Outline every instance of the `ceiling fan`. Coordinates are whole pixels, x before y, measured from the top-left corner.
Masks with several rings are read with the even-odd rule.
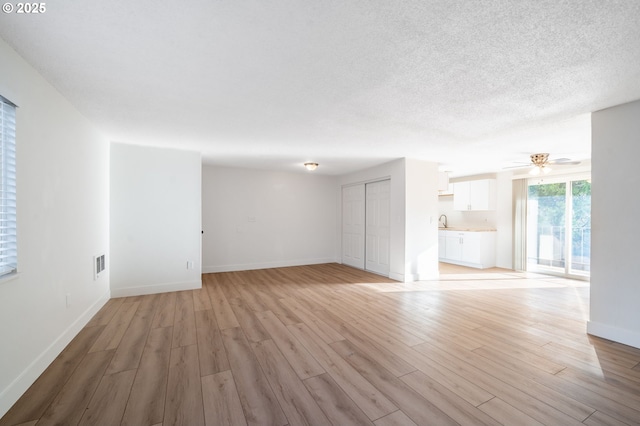
[[[549,160],[549,153],[538,153],[530,155],[531,162],[527,165],[507,167],[505,169],[528,167],[533,167],[529,173],[534,176],[542,174],[548,174],[552,170],[548,165],[577,165],[581,163],[580,161],[575,161],[568,158],[560,158]]]

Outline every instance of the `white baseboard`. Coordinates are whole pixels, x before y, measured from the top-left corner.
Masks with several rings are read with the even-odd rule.
[[[628,330],[597,322],[589,321],[587,324],[587,333],[599,337],[617,342],[637,348],[640,348],[640,333],[636,331]]]
[[[418,274],[417,281],[428,281],[439,280],[440,276],[439,270],[435,272],[429,273],[424,273]]]
[[[479,269],[486,269],[496,267],[494,264],[482,265],[482,264],[460,261],[449,259],[443,259],[439,258],[439,262],[447,263],[462,266]]]
[[[145,295],[177,291],[192,290],[202,288],[202,280],[195,280],[197,281],[182,282],[166,283],[143,286],[119,288],[111,289],[111,297],[127,297]]]
[[[110,298],[110,292],[108,291],[87,309],[68,327],[39,355],[35,359],[19,376],[0,393],[0,419],[36,380],[80,331],[106,303]]]
[[[389,278],[400,282],[410,282],[414,281],[412,276],[407,276],[403,274],[399,273],[391,272],[389,274]]]
[[[265,262],[255,263],[239,264],[208,266],[203,266],[202,271],[204,273],[231,272],[238,271],[262,269],[285,267],[310,265],[314,264],[335,263],[340,262],[334,258],[319,258],[317,259],[301,259],[281,261]]]

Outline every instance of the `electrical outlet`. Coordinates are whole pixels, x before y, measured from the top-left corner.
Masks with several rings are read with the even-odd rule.
[[[71,305],[71,293],[67,293],[66,296],[66,306],[68,309]]]
[[[194,268],[193,261],[187,261],[187,269],[192,269]]]

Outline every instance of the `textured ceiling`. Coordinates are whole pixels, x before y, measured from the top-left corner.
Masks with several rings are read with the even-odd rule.
[[[40,15],[0,14],[0,36],[31,64],[113,141],[200,150],[206,163],[298,171],[305,160],[320,162],[318,173],[339,174],[401,157],[410,157],[438,162],[456,175],[496,171],[535,152],[550,152],[552,157],[590,158],[590,112],[640,98],[640,2],[636,0],[471,1],[433,0],[402,1],[192,0],[187,2],[139,0],[58,0],[47,3],[47,11]]]

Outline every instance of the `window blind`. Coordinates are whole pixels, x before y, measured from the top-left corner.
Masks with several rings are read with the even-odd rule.
[[[16,129],[16,106],[0,96],[0,276],[16,272],[17,266],[16,188],[16,151],[15,147]]]

